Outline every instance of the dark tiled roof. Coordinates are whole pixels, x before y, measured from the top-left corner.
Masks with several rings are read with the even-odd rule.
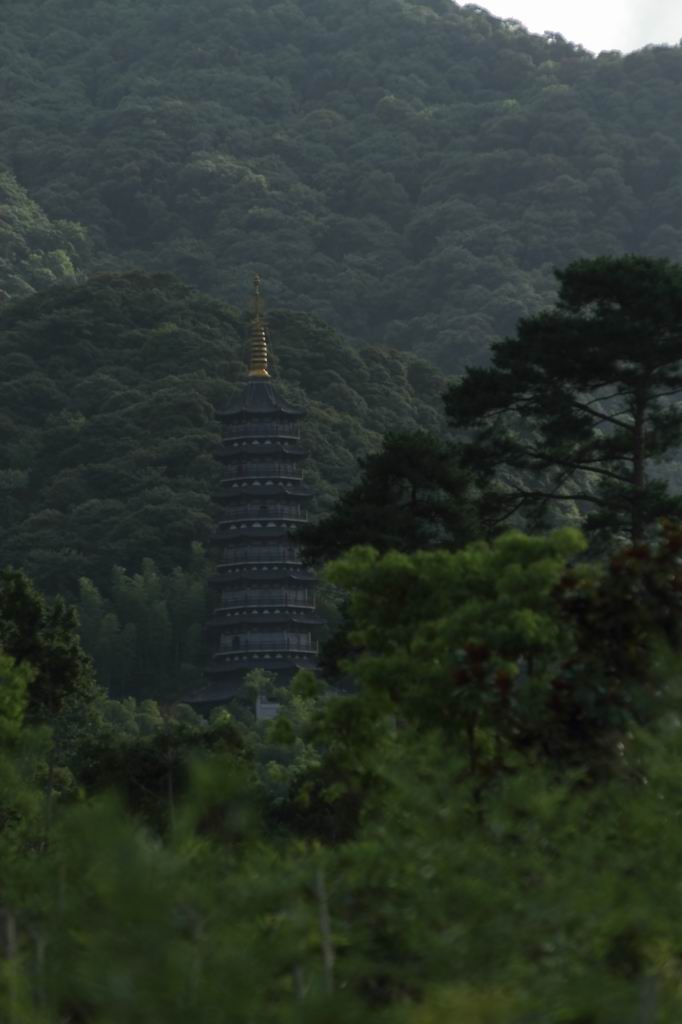
[[[230,418],[245,414],[274,414],[299,417],[305,415],[304,410],[294,406],[282,399],[271,381],[266,378],[256,378],[248,381],[240,391],[232,397],[225,407],[217,414],[222,418]]]
[[[223,441],[223,447],[216,455],[222,461],[243,461],[247,458],[255,458],[272,459],[278,457],[297,458],[301,459],[307,456],[307,450],[299,446],[280,441],[276,441],[268,444],[258,443],[251,440],[247,443],[236,443],[229,439]]]
[[[234,487],[223,482],[219,496],[229,505],[229,501],[242,502],[245,497],[258,497],[262,498],[271,497],[279,498],[283,496],[303,498],[311,497],[313,493],[312,489],[304,483],[292,482],[290,478],[257,485],[248,483]]]
[[[285,626],[292,625],[306,627],[321,626],[325,621],[313,611],[309,613],[302,612],[298,614],[290,611],[280,611],[266,610],[255,613],[252,608],[244,612],[236,608],[229,608],[224,615],[215,614],[206,624],[207,628],[238,631],[242,632],[249,627],[265,624],[269,627],[274,624]],[[268,609],[272,607],[264,603],[263,608]]]
[[[218,573],[209,579],[210,585],[224,587],[233,584],[241,586],[245,583],[261,583],[265,584],[287,582],[291,582],[308,584],[315,583],[317,577],[314,571],[302,565],[300,567],[282,566],[272,569],[271,568],[256,570],[244,564],[242,567],[231,573]]]
[[[234,544],[245,543],[245,545],[252,546],[250,542],[254,540],[259,540],[265,542],[280,543],[290,538],[290,529],[285,525],[273,525],[275,526],[255,527],[249,526],[232,528],[228,527],[219,527],[214,536],[214,541],[223,544],[229,542]],[[267,519],[267,512],[262,517]]]

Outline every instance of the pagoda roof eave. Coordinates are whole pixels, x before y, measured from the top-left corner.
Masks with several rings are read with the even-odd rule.
[[[209,586],[226,588],[232,585],[236,588],[241,588],[244,584],[257,583],[269,584],[283,582],[300,583],[308,585],[317,585],[318,577],[312,568],[301,565],[299,569],[293,570],[289,567],[260,570],[253,570],[250,566],[228,573],[216,571],[208,580]]]
[[[220,486],[218,497],[222,499],[233,498],[239,502],[244,496],[265,497],[276,497],[287,496],[305,498],[312,498],[314,493],[310,486],[302,482],[296,484],[280,482],[270,482],[259,485],[251,483],[237,484],[230,484],[223,481]],[[250,478],[241,478],[247,480]]]
[[[229,614],[222,616],[216,615],[217,609],[213,616],[206,624],[207,628],[215,629],[228,627],[241,631],[245,628],[265,624],[269,626],[273,624],[305,626],[315,627],[323,625],[324,621],[321,617],[313,613],[309,614],[294,614],[290,612],[280,613],[271,610],[265,605],[264,610],[255,614],[252,608],[245,612],[236,614],[237,608],[229,608]]]
[[[266,459],[278,455],[285,455],[289,457],[302,459],[307,457],[308,453],[307,449],[280,441],[274,441],[265,437],[256,441],[250,438],[248,442],[236,442],[232,439],[224,439],[222,447],[216,453],[218,460],[233,459],[239,461],[248,456],[256,456]],[[264,445],[261,440],[266,442]]]
[[[244,415],[270,416],[274,415],[298,418],[305,416],[305,411],[292,405],[280,396],[271,380],[267,378],[256,378],[248,380],[238,393],[229,400],[223,409],[217,412],[218,418],[229,420]]]
[[[212,541],[219,541],[223,543],[230,541],[238,542],[242,540],[246,541],[259,540],[266,542],[275,542],[289,539],[295,526],[293,522],[290,528],[283,524],[270,525],[258,527],[252,526],[229,528],[222,528],[220,523]],[[267,512],[260,519],[267,520]],[[258,517],[253,516],[254,520]]]
[[[267,655],[260,657],[248,657],[243,660],[225,661],[210,665],[205,671],[208,678],[223,675],[227,676],[247,672],[254,668],[262,668],[268,671],[287,671],[294,672],[301,668],[308,668],[318,663],[318,654],[311,652],[307,658],[305,653],[298,652],[294,654],[281,656]],[[229,657],[228,652],[225,657]]]

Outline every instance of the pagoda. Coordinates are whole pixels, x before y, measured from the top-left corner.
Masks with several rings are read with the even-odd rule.
[[[210,660],[206,672],[207,686],[194,696],[194,702],[218,703],[239,695],[245,674],[256,667],[276,674],[278,685],[285,685],[300,668],[316,669],[318,646],[314,633],[322,621],[316,612],[314,572],[303,564],[297,544],[292,540],[289,530],[307,521],[312,492],[302,479],[306,451],[300,445],[300,424],[305,412],[282,399],[273,385],[268,366],[268,340],[262,306],[260,279],[255,277],[254,312],[250,327],[248,380],[239,393],[217,414],[222,422],[222,448],[219,456],[225,468],[218,500],[222,509],[213,542],[217,555],[216,573],[210,582],[215,595],[213,612],[207,626]]]

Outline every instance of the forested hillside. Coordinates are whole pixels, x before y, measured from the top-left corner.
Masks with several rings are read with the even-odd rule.
[[[0,301],[29,294],[33,291],[66,281],[75,282],[80,271],[89,261],[89,245],[86,231],[79,225],[64,221],[51,222],[37,204],[32,201],[11,175],[0,169]]]
[[[55,287],[0,310],[0,526],[2,563],[21,565],[48,591],[76,594],[78,577],[87,576],[108,587],[113,565],[137,572],[144,558],[152,558],[164,572],[191,563],[191,542],[208,540],[215,516],[210,500],[221,470],[215,458],[220,428],[214,414],[245,378],[244,326],[238,313],[166,275],[102,275],[84,285]],[[317,319],[303,315],[273,312],[270,317],[274,373],[285,396],[309,409],[303,432],[310,456],[307,478],[317,492],[320,511],[354,478],[359,454],[379,446],[382,432],[401,427],[438,427],[442,378],[418,359],[369,347],[355,349]]]
[[[274,304],[316,313],[350,337],[417,351],[448,371],[485,358],[489,342],[511,330],[520,314],[540,308],[553,294],[550,268],[580,256],[627,251],[682,258],[682,50],[677,47],[593,56],[557,36],[531,36],[517,22],[495,19],[479,8],[438,0],[193,0],[181,4],[167,0],[5,0],[0,45],[0,152],[9,169],[51,220],[76,222],[86,227],[94,252],[88,268],[167,270],[240,306],[253,267],[264,273]],[[55,248],[34,238],[36,250]]]
[[[3,0],[0,52],[0,1023],[22,1024],[678,1024],[682,1017],[682,828],[682,543],[679,448],[682,431],[682,264],[682,198],[682,47],[594,56],[556,36],[536,37],[471,5],[422,0]],[[319,564],[320,667],[284,681],[256,666],[229,707],[188,706],[203,682],[210,560],[205,549],[217,517],[219,410],[246,379],[246,294],[255,269],[265,278],[273,376],[284,398],[307,409],[302,431],[319,520],[292,537]],[[290,576],[250,571],[222,598],[239,655],[310,651],[282,629],[314,630],[303,583],[287,555]],[[262,721],[262,699],[278,705],[274,720]],[[524,516],[534,534],[507,529]],[[585,528],[550,529],[571,516]]]

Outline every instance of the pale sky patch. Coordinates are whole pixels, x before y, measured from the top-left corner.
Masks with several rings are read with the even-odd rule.
[[[577,43],[594,52],[602,50],[620,50],[626,53],[650,44],[678,44],[682,35],[682,0],[479,0],[478,4],[498,17],[513,18],[521,22],[531,31],[541,34],[545,31],[558,32],[571,42]]]

